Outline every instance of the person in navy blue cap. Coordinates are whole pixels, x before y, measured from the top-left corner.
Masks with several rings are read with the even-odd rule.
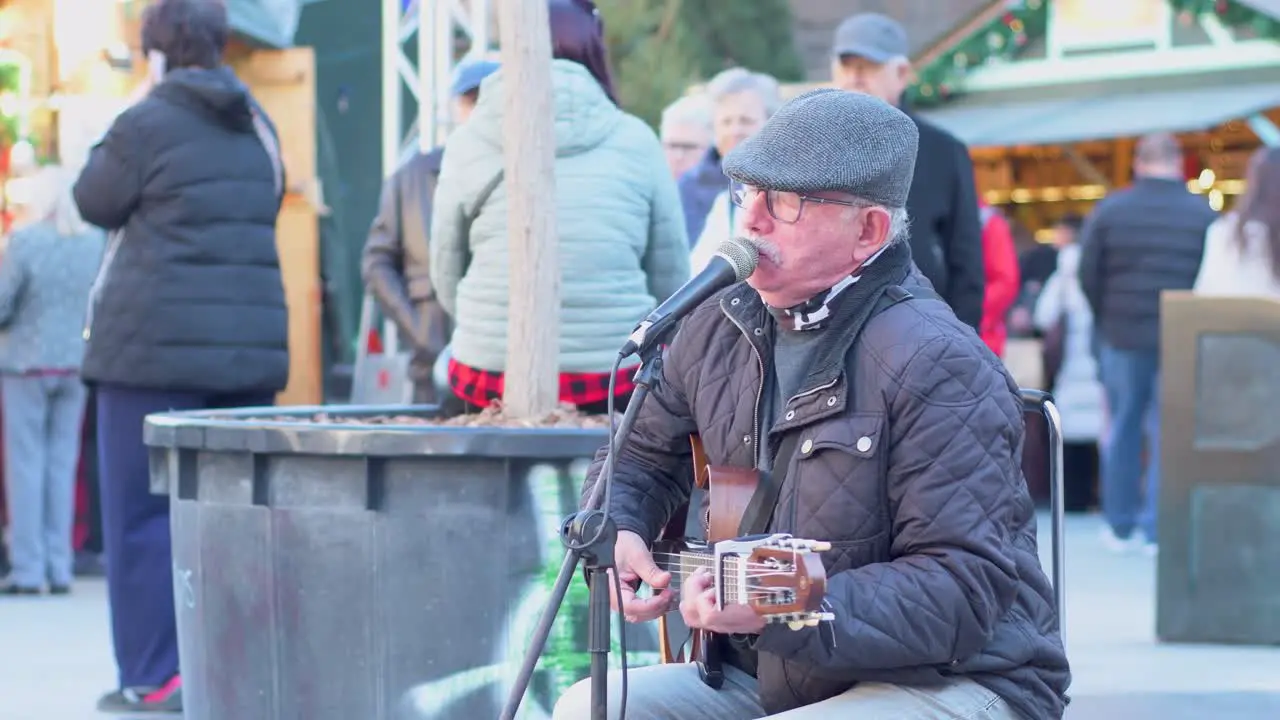
[[[372,224],[363,253],[362,276],[368,291],[372,293],[385,315],[396,324],[400,337],[408,340],[413,352],[409,373],[414,384],[414,403],[434,403],[440,400],[431,376],[437,358],[449,342],[452,322],[438,303],[428,272],[428,241],[433,199],[442,164],[444,147],[440,146],[428,152],[416,154],[403,165],[384,183],[378,212]],[[454,115],[459,125],[466,122],[478,102],[482,81],[499,69],[499,63],[487,60],[472,60],[461,63],[455,70],[450,89],[455,104]]]
[[[903,95],[912,79],[907,32],[898,21],[878,13],[860,13],[847,18],[835,29],[832,52],[834,84],[841,89],[865,93],[902,109],[916,124],[920,134],[918,162],[907,206],[911,222],[911,247],[916,264],[962,321],[976,329],[981,325],[986,282],[981,226],[971,161],[966,146],[946,131],[921,119],[918,115],[903,106]]]
[[[474,60],[461,63],[455,70],[451,85],[451,94],[458,102],[459,122],[464,122],[474,108],[479,96],[479,89],[482,81],[500,67],[499,62],[488,60]]]

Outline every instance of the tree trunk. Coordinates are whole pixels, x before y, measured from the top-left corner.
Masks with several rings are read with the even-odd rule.
[[[559,285],[558,241],[555,217],[553,112],[551,86],[551,47],[546,0],[500,0],[497,7],[501,47],[504,100],[503,141],[510,246],[508,344],[503,406],[512,417],[537,417],[552,411],[558,403]]]

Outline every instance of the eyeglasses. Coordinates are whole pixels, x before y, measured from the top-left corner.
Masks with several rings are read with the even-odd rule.
[[[667,141],[663,143],[664,148],[669,151],[683,153],[695,153],[703,150],[704,146],[694,143],[671,141]]]
[[[762,192],[765,196],[767,209],[772,217],[777,221],[788,224],[794,224],[800,219],[805,203],[810,203],[859,208],[864,206],[858,202],[816,197],[797,193],[763,189],[733,181],[730,185],[730,199],[737,207],[746,208]]]

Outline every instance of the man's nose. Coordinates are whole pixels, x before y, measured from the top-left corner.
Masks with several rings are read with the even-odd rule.
[[[754,235],[767,235],[773,229],[773,219],[767,209],[766,192],[758,192],[750,195],[743,209],[742,225],[745,230]]]

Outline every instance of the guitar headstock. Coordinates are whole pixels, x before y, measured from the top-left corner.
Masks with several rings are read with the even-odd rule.
[[[792,538],[789,534],[775,534],[724,541],[714,544],[714,573],[718,605],[747,604],[768,622],[777,623],[786,622],[794,631],[833,618],[832,613],[821,612],[825,594],[826,576],[820,553],[830,549],[830,543]]]

